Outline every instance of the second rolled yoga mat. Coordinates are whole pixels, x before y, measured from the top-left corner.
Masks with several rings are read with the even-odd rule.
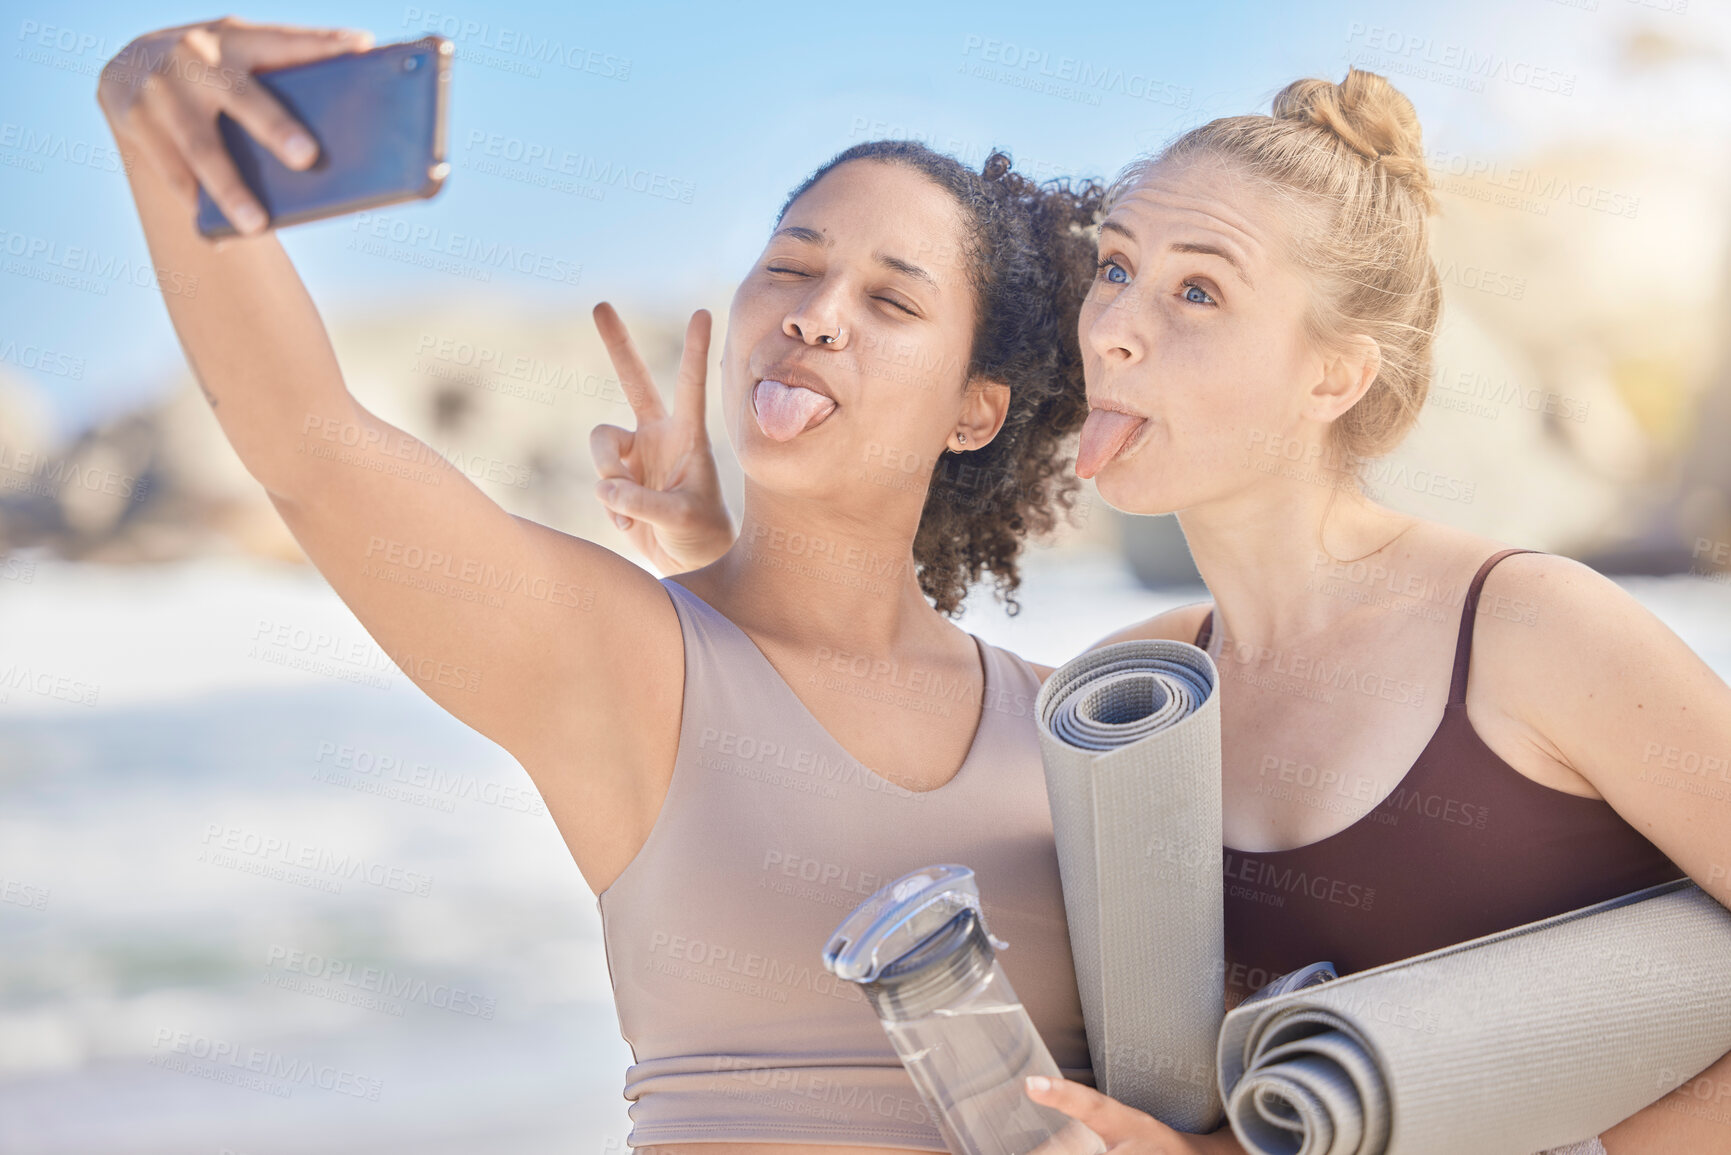
[[[1223,1008],[1223,931],[1220,730],[1217,670],[1206,652],[1181,641],[1145,640],[1119,643],[1088,652],[1055,671],[1041,688],[1036,710],[1068,925],[1096,1084],[1105,1093],[1178,1129],[1197,1133],[1213,1130],[1222,1116],[1214,1066]]]
[[[1677,882],[1258,1002],[1243,1003],[1225,1017],[1219,1046],[1220,1074],[1233,1131],[1252,1155],[1524,1155],[1597,1136],[1693,1077],[1731,1048],[1731,914],[1693,884]]]

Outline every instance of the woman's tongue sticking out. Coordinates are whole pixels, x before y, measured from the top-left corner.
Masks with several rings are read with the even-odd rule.
[[[1085,479],[1093,477],[1118,454],[1144,423],[1145,418],[1112,410],[1096,408],[1090,411],[1082,428],[1075,469],[1078,476]]]
[[[756,385],[753,395],[754,408],[759,426],[765,435],[776,441],[788,441],[828,416],[837,405],[834,401],[812,390],[765,378]]]

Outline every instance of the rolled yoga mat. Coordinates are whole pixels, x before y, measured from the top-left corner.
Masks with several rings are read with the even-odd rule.
[[[1180,1130],[1204,1133],[1217,1127],[1222,1111],[1214,1065],[1223,1009],[1220,742],[1217,670],[1206,652],[1181,641],[1147,640],[1118,643],[1087,652],[1051,674],[1037,698],[1036,711],[1069,932],[1095,1080],[1099,1090]]]
[[[1252,1155],[1522,1155],[1594,1137],[1686,1082],[1731,1049],[1731,914],[1686,879],[1266,1000],[1241,1004],[1226,1016],[1219,1042],[1220,1081],[1232,1130]]]

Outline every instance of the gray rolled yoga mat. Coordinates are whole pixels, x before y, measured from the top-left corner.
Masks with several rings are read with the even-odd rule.
[[[1687,1081],[1731,1049],[1731,914],[1694,885],[1680,881],[1273,998],[1242,1004],[1226,1016],[1219,1040],[1219,1077],[1232,1130],[1252,1155],[1522,1155],[1594,1137]]]
[[[1117,643],[1088,652],[1054,671],[1038,694],[1036,711],[1068,925],[1096,1084],[1103,1092],[1184,1132],[1207,1132],[1219,1124],[1221,1108],[1214,1067],[1223,1006],[1219,674],[1206,652],[1184,642],[1148,640]]]

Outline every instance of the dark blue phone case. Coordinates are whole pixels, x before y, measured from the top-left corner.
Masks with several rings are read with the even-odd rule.
[[[442,37],[429,37],[253,75],[316,139],[321,153],[312,168],[297,172],[286,167],[225,113],[219,116],[219,132],[243,180],[262,203],[271,229],[436,194],[450,169],[444,158],[446,108],[453,44]],[[201,186],[196,227],[206,236],[235,235],[235,230]]]

